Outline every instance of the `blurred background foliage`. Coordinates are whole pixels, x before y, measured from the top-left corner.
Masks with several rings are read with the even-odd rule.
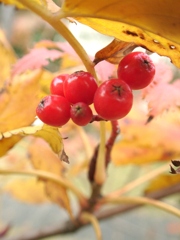
[[[146,175],[151,171],[170,161],[171,159],[180,157],[179,144],[180,133],[179,135],[180,115],[178,111],[164,114],[151,122],[145,129],[144,124],[147,119],[147,103],[141,100],[141,93],[137,92],[134,107],[129,116],[121,121],[122,134],[118,139],[112,157],[112,163],[108,170],[108,178],[103,189],[104,194],[114,191],[142,175]],[[35,178],[24,176],[2,176],[0,178],[0,232],[3,240],[21,240],[30,239],[29,237],[50,229],[57,229],[69,219],[68,215],[64,208],[52,198],[49,198],[44,190],[44,184]],[[71,179],[86,196],[90,196],[90,187],[87,177],[87,171],[89,160],[98,141],[99,124],[95,123],[81,129],[70,122],[60,130],[62,138],[69,138],[64,140],[65,149],[68,154],[71,164],[69,165],[62,163],[45,142],[32,136],[28,136],[20,140],[7,154],[0,158],[0,166],[17,170],[31,169],[33,160],[38,158],[38,151],[42,148],[40,160],[46,159],[48,155],[55,165],[58,160],[58,165],[65,177]],[[101,226],[104,240],[124,239],[129,240],[139,239],[168,240],[178,240],[180,236],[180,221],[175,217],[156,209],[144,207],[102,221]],[[0,4],[0,27],[5,33],[7,39],[14,52],[17,59],[27,54],[29,50],[42,40],[49,40],[55,42],[65,42],[60,35],[46,23],[37,16],[25,10],[19,10],[13,7]],[[70,73],[83,67],[79,59],[68,56],[51,62],[43,68],[42,80],[40,85],[41,89],[41,96],[48,93],[48,87],[51,80],[56,74],[65,71]],[[113,39],[100,34],[80,24],[77,25],[66,23],[89,54],[93,55]],[[156,177],[153,181],[144,183],[126,194],[137,195],[142,195],[146,192],[151,192],[178,184],[180,180],[179,176],[170,176],[168,166],[166,173]],[[89,226],[75,233],[71,233],[64,236],[53,236],[45,239],[96,239],[92,230]],[[180,208],[180,201],[179,192],[163,200]],[[179,78],[179,70],[170,64],[169,59],[161,58],[171,69],[174,79]],[[73,213],[78,211],[77,199],[71,194],[67,193],[72,202]],[[112,73],[117,66],[108,65]],[[110,132],[110,126],[107,122],[107,137]],[[157,62],[160,57],[154,56]],[[58,5],[60,1],[55,1]],[[8,233],[3,235],[3,231]]]

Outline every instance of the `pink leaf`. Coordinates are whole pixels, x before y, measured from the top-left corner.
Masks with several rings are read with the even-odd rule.
[[[109,80],[107,79],[114,77],[118,77],[115,74],[116,70],[116,66],[106,61],[101,61],[103,62],[99,62],[95,67],[96,70],[98,74],[98,78],[102,81]]]
[[[17,62],[14,66],[12,70],[12,76],[17,75],[15,74],[20,74],[26,71],[27,70],[31,70],[41,68],[49,64],[49,60],[53,61],[63,56],[63,54],[61,51],[53,49],[50,50],[45,48],[34,48],[36,49],[32,49],[29,54],[26,55],[19,60]]]
[[[163,111],[168,110],[171,108],[176,108],[174,107],[180,106],[180,80],[178,80],[178,83],[174,84],[172,84],[161,82],[153,87],[151,89],[145,98],[148,102],[149,114],[151,116],[156,116],[162,113]]]

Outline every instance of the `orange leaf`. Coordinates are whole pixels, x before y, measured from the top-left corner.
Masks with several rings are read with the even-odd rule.
[[[120,121],[121,131],[121,138],[115,145],[112,152],[112,159],[113,163],[117,165],[126,164],[144,164],[161,161],[166,161],[171,159],[175,159],[180,157],[179,145],[180,137],[180,130],[179,126],[176,122],[179,117],[179,111],[167,114],[163,119],[159,118],[154,120],[148,124],[146,124],[147,115],[143,111],[139,109],[140,101],[136,104],[138,105],[134,104],[133,108],[129,115]]]

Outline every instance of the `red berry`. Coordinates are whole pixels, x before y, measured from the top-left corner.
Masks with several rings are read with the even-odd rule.
[[[70,112],[71,118],[73,122],[80,126],[84,126],[88,124],[92,119],[93,116],[91,108],[86,103],[80,102],[78,103],[74,103],[76,104],[72,105]]]
[[[61,126],[65,124],[69,121],[70,117],[70,105],[69,103],[64,97],[56,95],[49,95],[45,97],[41,100],[41,101],[37,107],[36,112],[37,115],[41,121],[49,125],[57,127]]]
[[[151,81],[152,81],[155,74],[155,67],[151,59],[146,53],[140,52],[132,52],[124,57],[121,61],[118,66],[117,72],[118,78],[126,82],[131,88],[131,89],[136,90],[144,88],[149,85]]]
[[[63,74],[56,76],[52,81],[50,86],[50,90],[51,94],[63,96],[64,98],[63,84],[66,78],[67,79],[69,75],[70,74]]]
[[[122,118],[128,114],[131,109],[133,101],[133,97],[131,88],[123,81],[119,79],[112,79],[104,82],[100,85],[95,94],[94,99],[94,106],[96,111],[100,116],[106,120],[116,120]]]
[[[80,71],[79,71],[70,75],[64,82],[64,94],[68,101],[73,104],[79,102],[83,102],[89,105],[94,102],[93,101],[94,95],[97,88],[98,87],[94,77],[88,72]]]

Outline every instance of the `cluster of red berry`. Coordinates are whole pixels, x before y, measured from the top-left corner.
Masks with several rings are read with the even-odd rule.
[[[136,90],[141,89],[149,85],[153,78],[155,73],[155,67],[152,61],[148,55],[142,52],[132,52],[124,57],[119,64],[117,71],[118,78],[105,81],[98,87],[95,79],[89,72],[79,71],[72,74],[63,74],[56,77],[52,80],[50,88],[51,94],[43,98],[36,109],[37,116],[45,123],[49,125],[58,127],[66,124],[69,120],[71,118],[73,122],[83,127],[93,120],[93,114],[89,105],[94,104],[94,107],[100,119],[109,120],[116,120],[122,118],[128,114],[132,107],[133,101],[133,97],[132,90]]]

